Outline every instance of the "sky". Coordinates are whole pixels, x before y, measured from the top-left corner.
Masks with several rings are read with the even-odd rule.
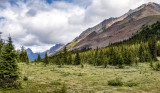
[[[160,5],[160,0],[0,0],[0,31],[3,32],[2,37],[2,38],[6,40],[10,33],[10,35],[12,38],[16,49],[20,48],[20,46],[25,46],[26,48],[30,48],[35,52],[41,52],[46,50],[50,48],[50,47],[60,43],[62,44],[66,44],[73,40],[75,38],[81,33],[88,28],[94,26],[102,21],[111,17],[118,17],[129,11],[130,9],[134,9],[141,5],[145,3],[152,2],[159,3]]]

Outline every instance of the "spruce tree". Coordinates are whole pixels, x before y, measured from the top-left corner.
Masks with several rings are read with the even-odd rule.
[[[109,60],[110,59],[106,57],[104,63],[104,68],[106,68],[108,64]]]
[[[25,59],[24,57],[25,61],[26,62],[24,63],[29,64],[29,59],[26,51],[25,51],[24,55]]]
[[[156,61],[157,59],[157,51],[156,38],[154,36],[149,42],[149,46],[148,44],[152,58],[153,61]]]
[[[141,62],[145,62],[144,52],[145,50],[144,43],[142,43],[140,44],[139,53],[139,61]]]
[[[122,53],[118,53],[118,55],[117,59],[119,68],[123,68],[123,66],[122,66],[124,62],[124,60],[122,56]]]
[[[59,57],[55,57],[57,58],[56,63],[58,65],[63,65],[63,60],[64,62],[63,58],[63,54],[60,52],[58,56]]]
[[[109,65],[116,65],[115,63],[116,59],[115,61],[116,58],[116,55],[115,50],[112,46],[110,49],[109,47]]]
[[[25,54],[25,50],[24,46],[21,47],[20,56],[20,61],[22,62],[26,62],[26,61],[25,58],[26,60]]]
[[[2,48],[4,44],[2,40],[0,40],[0,55],[2,52]]]
[[[75,65],[80,65],[80,61],[79,52],[77,48],[76,53],[76,54],[74,62]]]
[[[45,66],[49,64],[49,60],[47,54],[47,53],[46,51],[44,60]]]
[[[97,63],[98,66],[104,64],[104,54],[102,50],[101,49],[99,54],[98,61],[98,65]]]
[[[67,51],[66,47],[64,47],[63,52],[63,57],[62,58],[63,64],[69,64],[67,61]]]
[[[17,59],[16,57],[18,64],[20,61],[20,50],[18,50],[16,51],[17,57]]]
[[[1,55],[0,68],[0,87],[5,88],[18,88],[20,85],[21,84],[17,81],[19,77],[18,66],[18,65],[16,61],[16,56],[17,58],[16,51],[14,49],[14,44],[13,46],[11,37],[8,37],[8,41],[7,44],[4,45],[4,48]]]
[[[68,59],[68,64],[72,64],[72,55],[70,53]]]
[[[98,64],[98,46],[95,51],[94,60],[94,66],[97,66]]]
[[[128,58],[127,65],[132,65],[134,59],[133,58],[133,51],[130,49],[128,49]]]
[[[40,62],[41,60],[40,54],[38,54],[38,56],[37,61]]]

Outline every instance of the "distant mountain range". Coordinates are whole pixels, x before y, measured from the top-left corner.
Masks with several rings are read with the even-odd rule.
[[[35,61],[33,60],[37,59],[39,53],[41,57],[42,58],[46,57],[45,56],[46,51],[48,55],[49,55],[64,45],[62,44],[56,44],[56,45],[52,47],[48,50],[44,51],[45,52],[33,53],[33,52],[30,48],[26,49],[29,59],[29,61]]]
[[[149,25],[154,23],[160,20],[160,5],[155,3],[149,2],[149,3],[141,5],[141,6],[133,10],[130,9],[128,12],[121,16],[117,18],[110,18],[103,21],[97,25],[93,27],[89,28],[81,33],[81,34],[69,43],[64,46],[71,51],[77,49],[93,48],[94,49],[97,47],[101,48],[104,47],[108,46],[109,44],[126,40],[133,36],[133,34],[137,32],[143,25]],[[57,51],[56,52],[62,51],[63,47]]]

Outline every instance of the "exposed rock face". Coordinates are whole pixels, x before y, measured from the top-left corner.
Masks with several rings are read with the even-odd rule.
[[[56,44],[56,45],[52,47],[48,50],[47,49],[47,53],[48,55],[52,53],[64,45],[62,44]]]
[[[81,33],[78,38],[77,38],[73,41],[79,41],[77,40],[81,39],[86,36],[95,31],[96,32],[102,32],[105,28],[106,30],[107,24],[108,24],[116,20],[118,18],[110,18],[106,20],[105,20],[97,25],[91,28],[89,28]]]
[[[75,39],[70,43],[66,45],[67,47],[71,46],[72,42],[78,42],[74,45],[75,46],[69,49],[72,50],[73,50],[77,48],[81,49],[82,48],[88,48],[105,47],[109,45],[111,43],[113,43],[121,41],[128,39],[133,36],[134,33],[138,31],[141,27],[143,25],[152,24],[158,21],[160,17],[159,18],[160,12],[160,5],[155,3],[150,3],[152,2],[145,4],[133,10],[130,10],[125,14],[118,18],[110,18],[106,20],[105,20],[97,25],[93,27],[88,29],[83,32]]]

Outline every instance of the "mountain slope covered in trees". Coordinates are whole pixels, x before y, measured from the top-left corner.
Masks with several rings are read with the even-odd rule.
[[[151,25],[145,25],[141,27],[138,32],[134,34],[131,38],[122,42],[116,43],[109,46],[105,48],[100,48],[99,50],[98,46],[96,49],[92,49],[88,51],[82,52],[78,52],[78,50],[75,51],[77,52],[66,52],[66,48],[65,47],[63,52],[58,54],[51,57],[50,58],[50,62],[60,65],[67,64],[74,64],[76,65],[88,63],[96,66],[101,66],[102,64],[105,68],[108,65],[118,65],[119,67],[123,67],[123,65],[130,65],[134,64],[138,65],[138,62],[149,62],[156,61],[157,59],[157,55],[160,55],[160,42],[159,44],[160,36],[160,23],[158,20],[157,22]]]

